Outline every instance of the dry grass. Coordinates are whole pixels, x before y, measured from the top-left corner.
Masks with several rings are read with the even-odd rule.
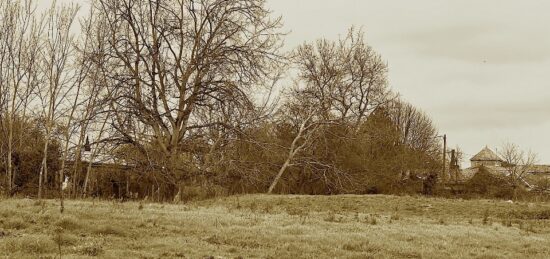
[[[521,258],[550,258],[550,203],[508,203],[500,201],[431,199],[418,197],[376,196],[278,196],[251,195],[196,202],[183,205],[75,201],[66,202],[66,213],[60,216],[56,201],[50,200],[42,203],[29,200],[0,200],[0,257],[57,257],[60,247],[64,258],[94,257],[117,258]]]

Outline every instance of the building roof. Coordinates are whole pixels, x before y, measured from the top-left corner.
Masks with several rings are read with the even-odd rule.
[[[533,165],[528,171],[533,174],[550,174],[550,165]]]
[[[486,147],[470,159],[470,161],[502,161],[502,160],[497,154],[487,147]]]

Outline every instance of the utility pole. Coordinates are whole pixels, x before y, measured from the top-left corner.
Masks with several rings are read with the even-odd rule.
[[[457,183],[458,183],[459,179],[459,170],[460,168],[458,164],[458,155],[455,149],[452,149],[451,152],[450,169],[450,173],[451,177],[454,177],[454,182]]]
[[[446,172],[446,156],[447,138],[445,133],[443,136],[443,154],[442,175],[445,180],[446,180],[447,177]]]

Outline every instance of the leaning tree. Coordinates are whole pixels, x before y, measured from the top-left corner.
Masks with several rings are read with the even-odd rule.
[[[327,138],[331,138],[334,132],[329,132],[339,127],[339,137],[343,140],[358,132],[367,119],[375,110],[391,101],[395,96],[387,84],[387,66],[378,53],[366,43],[363,33],[352,28],[345,37],[337,41],[331,41],[324,39],[319,40],[314,43],[306,43],[298,47],[291,55],[291,60],[296,72],[295,85],[281,110],[280,123],[291,126],[293,135],[287,146],[287,155],[285,160],[267,192],[272,193],[288,168],[293,165],[299,165],[312,168],[313,171],[322,172],[324,181],[328,187],[328,182],[337,182],[341,189],[345,182],[349,182],[347,174],[336,165],[334,148],[320,148],[319,143],[328,143]]]

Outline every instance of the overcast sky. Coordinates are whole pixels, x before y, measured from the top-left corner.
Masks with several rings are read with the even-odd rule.
[[[389,78],[392,88],[397,91],[408,101],[422,109],[430,115],[440,131],[447,134],[451,147],[460,146],[466,154],[466,160],[487,145],[495,150],[505,142],[512,142],[538,153],[540,162],[550,164],[550,14],[550,1],[484,0],[455,1],[425,0],[268,0],[269,7],[277,14],[282,16],[287,30],[291,32],[287,37],[286,44],[288,48],[319,38],[339,39],[352,24],[364,29],[368,43],[376,49],[390,65]]]
[[[286,30],[290,32],[286,39],[286,48],[290,49],[304,42],[320,38],[337,39],[353,25],[364,29],[368,43],[376,49],[390,65],[389,79],[392,88],[413,104],[422,109],[431,116],[441,133],[447,133],[450,147],[460,146],[466,154],[466,161],[486,145],[494,149],[506,142],[512,142],[538,153],[540,163],[550,164],[550,14],[550,0],[463,0],[459,1],[441,0],[267,0],[269,8],[283,17]],[[52,1],[40,1],[43,7]]]

